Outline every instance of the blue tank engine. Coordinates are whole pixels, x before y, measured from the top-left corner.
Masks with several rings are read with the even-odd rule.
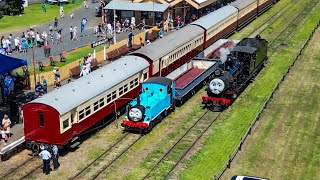
[[[175,84],[173,80],[163,77],[152,77],[142,84],[142,91],[141,95],[136,98],[128,104],[126,111],[126,117],[121,125],[127,130],[143,132],[148,132],[158,123],[172,111],[174,111],[175,107]]]

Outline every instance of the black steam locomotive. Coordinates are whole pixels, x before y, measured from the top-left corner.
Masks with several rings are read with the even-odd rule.
[[[251,79],[263,68],[264,63],[268,60],[267,53],[268,42],[264,39],[259,36],[255,38],[246,38],[242,40],[232,49],[224,62],[221,59],[220,63],[219,68],[215,70],[213,75],[206,89],[208,96],[202,97],[203,103],[205,107],[212,111],[222,111],[232,104],[239,94],[247,87]]]

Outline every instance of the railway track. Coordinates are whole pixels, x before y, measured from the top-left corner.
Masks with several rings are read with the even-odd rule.
[[[88,175],[83,173],[88,170],[89,171],[95,170],[96,172],[90,177],[86,177],[86,179],[95,179],[110,166],[116,161],[124,154],[134,145],[144,136],[140,135],[133,135],[128,132],[127,132],[121,137],[107,149],[96,158],[89,164],[75,175],[68,179],[77,179],[86,175]],[[112,150],[116,148],[121,149],[121,145],[123,145],[125,140],[126,140],[130,141],[129,146],[125,147],[121,152],[117,154],[115,158],[111,157],[107,158],[108,154],[112,153]],[[100,164],[98,166],[97,164],[100,160]],[[102,159],[103,161],[105,163],[102,163]],[[131,137],[128,136],[131,135]]]
[[[183,143],[184,139],[191,130],[193,128],[194,128],[199,121],[204,118],[205,114],[207,114],[207,112],[202,116],[201,116],[197,122],[171,147],[166,153],[151,169],[143,179],[147,179],[148,178],[160,167],[162,162],[167,162],[171,163],[171,167],[162,177],[164,178],[162,179],[167,179],[175,168],[178,166],[182,159],[184,159],[187,154],[192,148],[200,139],[211,126],[219,117],[221,113],[212,121],[210,123],[195,139],[196,140],[190,141],[189,139],[185,139],[191,143],[192,141],[192,144],[188,146],[187,150],[184,151],[183,155],[178,158],[172,161],[169,157],[171,153],[174,153],[174,149],[181,143]],[[283,42],[296,30],[303,21],[312,11],[312,10],[318,2],[319,1],[311,1],[304,9],[293,18],[290,22],[276,37],[269,45],[270,46],[274,45],[274,41],[275,42],[280,39]],[[281,10],[281,14],[279,17],[275,15],[268,20],[268,21],[272,19],[272,23],[265,27],[261,32],[262,32],[278,19],[283,14],[289,10],[292,5],[290,7],[289,5],[285,7],[287,8]],[[280,44],[275,47],[270,56],[271,57],[277,50],[277,48],[282,44]],[[257,28],[257,31],[259,29],[261,28]],[[253,34],[252,32],[249,36]],[[274,19],[272,18],[277,17]]]
[[[262,26],[258,27],[251,32],[247,37],[249,37],[253,38],[257,35],[261,34],[266,29],[277,20],[293,6],[298,0],[297,0],[293,3],[289,3],[284,7],[286,8],[281,9],[278,11],[272,16],[266,20]]]
[[[12,169],[7,173],[1,177],[0,178],[1,179],[24,179],[28,177],[36,171],[36,170],[41,168],[42,167],[42,163],[41,159],[36,156],[33,156],[22,163],[13,169]]]
[[[208,113],[208,111],[204,111],[206,112],[188,129],[160,159],[143,178],[144,179],[145,179],[149,178],[151,174],[155,172],[159,172],[161,171],[157,171],[160,167],[162,162],[171,162],[172,168],[171,166],[170,170],[162,177],[168,177],[170,174],[192,148],[201,138],[208,130],[216,120],[220,117],[221,113],[218,113],[216,117],[211,120],[211,121],[207,119],[211,117],[210,116],[206,116]],[[184,155],[178,155],[182,153]],[[173,165],[172,163],[173,161],[174,163]],[[178,149],[181,148],[182,150]]]
[[[313,0],[297,15],[296,15],[294,19],[290,21],[290,22],[276,37],[276,38],[269,43],[269,48],[273,49],[272,53],[270,53],[269,57],[271,57],[283,43],[299,26],[304,20],[312,11],[312,9],[314,9],[319,2],[320,1],[314,0]],[[273,48],[273,45],[276,44],[277,40],[279,40],[277,45]],[[282,36],[283,35],[285,36]]]
[[[16,167],[12,169],[10,169],[10,171],[2,176],[1,175],[0,179],[7,179],[10,177],[8,176],[14,174],[14,172],[18,171],[20,169],[24,166],[29,164],[29,163],[33,162],[33,161],[36,157],[34,156],[30,158],[25,161]]]

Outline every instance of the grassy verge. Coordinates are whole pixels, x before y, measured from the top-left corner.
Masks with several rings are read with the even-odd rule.
[[[317,41],[320,37],[320,30],[318,29],[315,36],[312,40],[303,54],[298,60],[275,95],[273,100],[269,104],[267,111],[260,118],[261,123],[256,127],[255,132],[247,141],[243,149],[244,151],[236,159],[230,169],[225,174],[222,179],[228,179],[235,174],[245,174],[263,177],[267,177],[271,179],[316,179],[320,176],[318,161],[320,152],[319,148],[320,142],[319,119],[320,115],[318,109],[320,105],[320,94],[317,76],[320,72],[320,64],[315,59],[320,59],[320,48]]]
[[[66,58],[66,62],[60,62],[56,63],[55,67],[61,67],[66,65],[70,63],[78,60],[82,58],[90,53],[92,54],[93,53],[93,49],[92,48],[88,46],[85,46],[70,52],[65,56]],[[36,67],[36,73],[38,73],[52,71],[54,67],[52,66],[48,66],[43,70],[45,71],[40,71],[38,65]],[[103,50],[103,47],[105,47],[101,45],[96,48],[96,52]],[[23,70],[19,68],[19,69],[14,70],[19,74],[23,74]],[[33,64],[29,65],[29,71],[33,69]],[[55,57],[55,61],[60,60],[60,57],[56,58]]]
[[[1,21],[0,26],[0,30],[1,32],[5,32],[16,29],[21,28],[27,27],[48,22],[53,21],[55,16],[59,17],[60,16],[59,11],[59,6],[55,5],[47,5],[47,12],[42,12],[41,5],[42,4],[33,4],[25,8],[24,13],[22,16],[4,16],[0,21]],[[65,14],[66,14],[76,9],[81,5],[83,1],[81,0],[76,0],[76,4],[71,4],[71,3],[63,5],[64,10]]]
[[[268,19],[270,18],[277,13],[278,13],[283,9],[288,6],[292,3],[292,0],[282,0],[279,2],[265,13],[258,17],[258,19],[252,22],[241,30],[242,31],[237,31],[232,37],[232,38],[237,39],[241,39],[248,36],[249,35],[258,28],[267,23]]]
[[[287,43],[289,45],[282,49],[279,49],[270,59],[270,61],[264,71],[262,71],[258,78],[242,95],[233,105],[232,107],[225,112],[221,123],[215,126],[213,132],[204,142],[204,147],[194,156],[187,162],[185,170],[180,173],[180,178],[185,179],[206,179],[215,175],[222,167],[228,158],[228,157],[235,148],[248,127],[253,118],[262,105],[265,100],[288,66],[294,58],[304,42],[308,37],[320,18],[320,7],[318,4],[312,13],[308,17],[306,21],[288,38]]]

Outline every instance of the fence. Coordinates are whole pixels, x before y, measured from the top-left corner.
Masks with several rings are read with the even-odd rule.
[[[311,39],[314,35],[315,31],[317,30],[320,25],[320,21],[319,21],[315,28],[312,31],[312,32],[308,38],[305,42],[293,61],[286,71],[282,76],[282,78],[281,78],[273,89],[272,91],[265,101],[255,117],[254,118],[247,130],[246,132],[240,140],[239,144],[231,154],[228,159],[218,173],[214,176],[214,180],[219,179],[220,179],[223,174],[226,170],[228,168],[230,168],[230,166],[236,155],[237,155],[238,151],[240,151],[243,144],[246,139],[250,134],[253,127],[259,119],[262,112],[266,109],[269,102],[273,97],[275,91],[278,90],[278,89],[280,85],[284,80],[286,76],[290,71],[292,67],[293,67],[295,63],[302,54],[302,53],[306,47],[309,43]]]
[[[37,81],[40,81],[40,76],[44,76],[47,81],[48,85],[50,86],[54,84],[54,75],[51,71],[34,74],[33,70],[30,70],[31,74],[30,75],[30,82],[31,88],[34,88],[35,83],[34,80],[34,75],[36,76]],[[82,61],[82,57],[81,59],[71,62],[59,68],[60,70],[60,77],[61,81],[70,78],[70,69],[71,69],[79,65],[79,61]],[[105,51],[109,52],[122,46],[128,44],[128,39],[125,39],[120,41],[115,44],[110,45]],[[141,32],[133,37],[133,44],[140,44],[140,37],[143,43],[145,40],[145,32]],[[98,62],[99,63],[103,62],[104,58],[104,51],[102,50],[97,52],[96,53],[96,58]],[[153,32],[152,31],[156,28],[153,28],[149,29],[149,34]],[[77,49],[78,48],[73,48],[75,49],[68,51],[70,52]]]

